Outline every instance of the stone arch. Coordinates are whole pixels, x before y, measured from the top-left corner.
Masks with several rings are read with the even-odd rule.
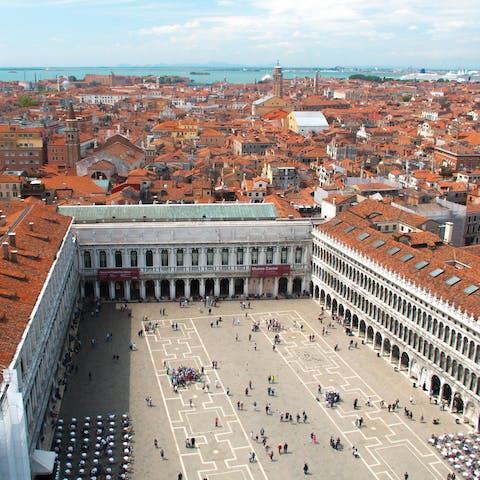
[[[320,295],[320,290],[318,285],[315,285],[313,292],[314,299],[319,299]]]
[[[367,332],[366,341],[368,343],[373,343],[374,337],[374,331],[372,326],[368,326],[367,328]]]
[[[168,280],[164,279],[163,279],[160,284],[160,294],[162,298],[169,298],[170,296],[170,284]]]
[[[175,282],[175,298],[181,298],[185,296],[185,283],[183,279],[177,279]]]
[[[293,280],[292,288],[294,294],[301,295],[302,293],[302,279],[299,277],[295,277]]]
[[[122,281],[115,281],[115,299],[117,300],[121,300],[125,298],[124,282]]]
[[[359,329],[359,320],[357,315],[355,314],[353,314],[352,319],[352,329]]]
[[[85,298],[88,298],[93,299],[95,296],[95,292],[94,283],[91,281],[85,281],[84,284],[84,294]]]
[[[459,413],[463,413],[464,409],[464,402],[460,393],[456,392],[453,398],[452,409],[453,412]]]
[[[391,359],[392,357],[392,362],[397,363],[399,363],[398,362],[400,358],[400,350],[398,346],[397,345],[393,345],[392,348],[392,352]]]
[[[152,280],[149,280],[145,281],[145,294],[146,298],[154,299],[155,297],[155,282]]]
[[[229,285],[230,283],[228,278],[224,278],[220,279],[220,296],[227,297],[229,294]]]
[[[235,295],[242,295],[244,291],[244,287],[245,283],[243,278],[236,278],[234,282],[234,291]]]
[[[205,280],[205,295],[208,296],[212,297],[214,294],[214,287],[215,283],[213,279],[209,278]]]
[[[384,355],[389,356],[391,352],[391,343],[389,339],[387,338],[385,338],[383,342],[383,351]]]
[[[200,295],[200,283],[199,279],[192,279],[190,283],[190,293],[192,297],[199,297]]]
[[[407,352],[403,352],[401,355],[400,360],[400,369],[408,370],[410,365],[410,360],[409,356]]]
[[[376,349],[380,350],[382,346],[383,340],[382,336],[380,332],[377,332],[375,335],[374,349]]]
[[[359,329],[359,334],[362,336],[364,336],[366,332],[366,324],[364,320],[360,320]]]
[[[452,398],[452,391],[451,386],[447,383],[446,382],[443,386],[442,391],[442,398],[446,403],[450,403],[450,402]]]
[[[279,280],[278,289],[278,293],[281,295],[286,295],[288,290],[288,279],[285,277],[281,277]]]
[[[440,394],[441,382],[438,376],[436,375],[432,375],[430,383],[430,394],[435,397],[439,396]]]

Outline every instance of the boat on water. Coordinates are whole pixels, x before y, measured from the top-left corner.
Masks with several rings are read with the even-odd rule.
[[[193,75],[210,75],[210,73],[208,72],[197,72],[193,71],[188,74]]]
[[[7,72],[9,73],[18,73],[18,72],[14,70],[10,70],[10,71]]]

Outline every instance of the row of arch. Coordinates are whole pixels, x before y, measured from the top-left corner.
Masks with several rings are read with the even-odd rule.
[[[350,309],[325,290],[316,284],[312,295],[335,314],[344,319],[344,324],[360,337],[383,357],[387,357],[400,370],[406,371],[410,377],[417,378],[421,387],[439,399],[443,403],[448,404],[452,411],[458,413],[465,413],[465,409],[469,410],[468,414],[473,415],[474,406],[472,402],[468,402],[465,408],[462,392],[458,391],[457,382],[461,384],[473,394],[480,395],[480,378],[475,372],[464,366],[454,358],[442,351],[407,328],[400,329],[400,324],[392,322],[393,330],[388,329],[391,334],[397,336],[398,344],[383,332],[368,324]],[[427,358],[447,374],[440,381],[440,376],[433,374],[428,378],[425,367],[421,372],[415,371],[418,362],[412,359],[416,352],[421,357]]]
[[[189,282],[189,296],[194,297],[201,297],[200,279],[179,279],[173,280],[173,294],[172,291],[172,281],[168,279],[163,279],[159,281],[159,293],[161,298],[168,299],[182,298],[186,296],[187,291],[185,282]],[[144,280],[144,293],[142,293],[142,280],[130,280],[129,291],[130,300],[151,299],[155,299],[156,295],[155,280]],[[105,299],[120,300],[126,298],[126,288],[125,281],[121,280],[114,281],[114,298],[112,298],[111,281],[99,281],[99,288],[100,298]],[[219,282],[219,295],[227,298],[230,294],[230,278],[221,278]],[[245,278],[234,278],[234,296],[243,295],[245,292]],[[95,298],[95,281],[91,280],[85,280],[84,285],[84,295],[88,298]],[[213,296],[215,293],[215,279],[208,277],[205,281],[204,291],[206,296]],[[278,280],[278,295],[288,295],[288,278],[281,276]],[[294,277],[292,284],[293,294],[302,294],[302,279],[298,277]]]
[[[321,260],[337,271],[341,275],[354,284],[356,288],[351,288],[335,275],[314,263],[312,268],[314,275],[318,277],[321,282],[332,287],[341,297],[359,307],[372,318],[377,315],[375,304],[371,304],[362,294],[361,290],[374,297],[385,306],[412,321],[423,330],[433,335],[440,340],[475,362],[480,361],[480,345],[472,339],[447,325],[443,321],[436,318],[422,308],[404,298],[407,292],[401,294],[373,279],[367,274],[349,264],[331,252],[316,245],[317,251]],[[378,314],[385,314],[383,308]]]
[[[408,319],[424,332],[433,335],[439,340],[474,362],[479,362],[480,358],[480,345],[473,340],[440,321],[415,306],[412,311],[416,311],[416,317]],[[381,309],[375,301],[371,301],[372,296],[370,294],[367,299],[357,288],[352,288],[324,269],[318,269],[320,281],[333,289],[342,298],[360,309],[373,320],[379,323],[384,324],[392,321],[397,322],[393,329],[403,329],[402,323],[398,321],[398,316],[393,320],[393,315],[386,313],[384,305]],[[375,297],[380,303],[383,299]]]

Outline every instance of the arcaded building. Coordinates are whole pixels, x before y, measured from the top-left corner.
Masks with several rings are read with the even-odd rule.
[[[80,268],[81,296],[106,299],[147,300],[169,300],[207,297],[234,298],[246,296],[268,298],[297,296],[310,292],[311,221],[307,219],[279,219],[273,204],[233,204],[102,206],[72,206],[58,207],[61,213],[74,216]]]
[[[479,374],[480,348],[480,262],[479,251],[452,247],[432,233],[413,228],[406,228],[407,218],[398,219],[394,233],[386,233],[383,225],[375,220],[380,214],[368,204],[369,210],[360,204],[313,230],[312,272],[313,296],[323,305],[333,310],[351,331],[372,347],[379,355],[392,363],[398,371],[404,371],[416,385],[477,429],[480,427],[480,381]]]

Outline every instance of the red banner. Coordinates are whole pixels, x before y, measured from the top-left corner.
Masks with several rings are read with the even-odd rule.
[[[139,280],[140,268],[102,268],[97,271],[98,280],[105,280],[109,281],[114,280]]]
[[[272,277],[286,275],[290,274],[290,265],[286,264],[279,265],[259,265],[251,266],[250,277]]]

